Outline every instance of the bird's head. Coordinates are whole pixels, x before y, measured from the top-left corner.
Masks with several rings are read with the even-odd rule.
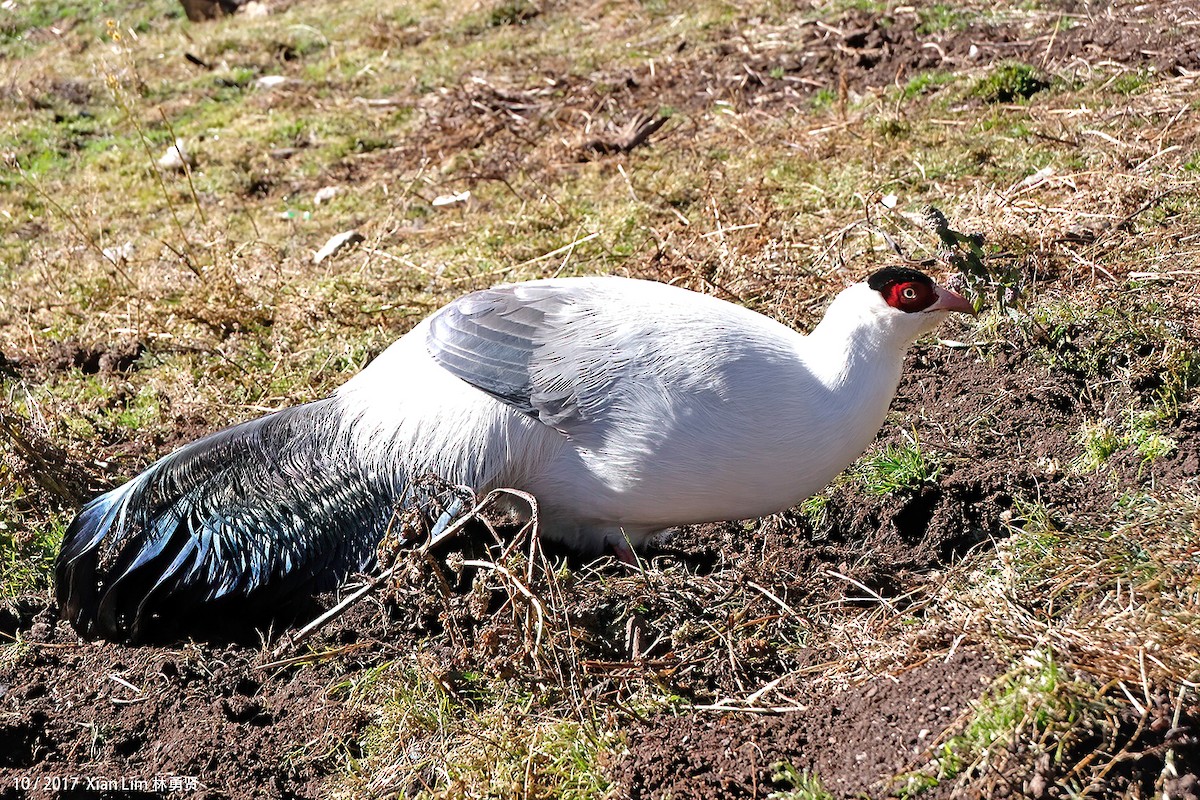
[[[967,299],[955,292],[939,285],[922,272],[907,267],[889,266],[875,272],[865,281],[849,287],[839,295],[830,311],[837,307],[838,315],[853,326],[868,329],[874,332],[873,338],[892,342],[905,348],[923,334],[932,330],[954,311],[975,315],[974,307]]]

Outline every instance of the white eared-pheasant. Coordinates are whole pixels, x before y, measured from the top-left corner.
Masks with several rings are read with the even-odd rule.
[[[788,508],[820,489],[862,453],[876,435],[898,385],[904,354],[914,341],[954,312],[974,313],[968,301],[915,270],[890,266],[839,293],[814,331],[805,335],[741,306],[665,284],[614,277],[550,279],[501,286],[463,296],[425,319],[330,397],[237,425],[187,445],[84,507],[67,532],[56,566],[60,613],[84,634],[137,639],[160,618],[218,605],[235,611],[268,608],[335,586],[353,571],[368,569],[395,508],[416,478],[429,474],[484,492],[496,487],[520,488],[538,498],[542,534],[585,552],[613,551],[627,558],[651,533],[683,524],[757,517]]]

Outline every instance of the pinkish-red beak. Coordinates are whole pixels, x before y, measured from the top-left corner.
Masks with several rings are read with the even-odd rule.
[[[971,302],[961,295],[951,290],[945,288],[935,283],[934,287],[937,294],[937,300],[924,310],[928,312],[941,311],[954,312],[961,312],[977,317],[977,313]]]

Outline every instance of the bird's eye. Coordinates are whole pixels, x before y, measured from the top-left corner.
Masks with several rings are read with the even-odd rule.
[[[888,284],[880,290],[885,301],[889,306],[905,313],[913,313],[922,311],[936,301],[936,295],[933,289],[922,282],[914,280],[900,280]]]

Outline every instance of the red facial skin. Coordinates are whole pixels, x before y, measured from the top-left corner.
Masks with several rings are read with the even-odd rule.
[[[914,281],[902,281],[887,285],[881,292],[888,305],[908,313],[920,312],[932,305],[937,299],[937,295],[932,286],[925,283]]]

